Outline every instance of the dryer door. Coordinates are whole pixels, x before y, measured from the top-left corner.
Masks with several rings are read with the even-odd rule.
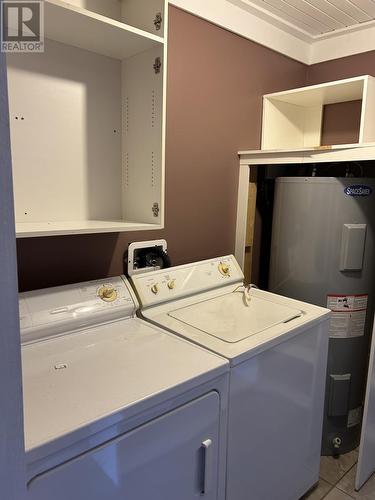
[[[35,478],[29,484],[29,499],[34,500],[104,500],[190,500],[196,499],[217,500],[218,468],[218,453],[220,400],[217,392],[212,392],[127,433],[110,442]]]

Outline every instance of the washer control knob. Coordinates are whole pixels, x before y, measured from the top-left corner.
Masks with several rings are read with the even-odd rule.
[[[168,289],[173,290],[175,287],[175,281],[177,280],[173,279],[171,280],[169,280],[167,284],[168,288]]]
[[[108,302],[112,302],[116,300],[117,296],[117,292],[115,288],[109,285],[104,285],[99,289],[98,294],[98,295],[103,301]]]
[[[225,276],[230,276],[230,268],[226,263],[222,262],[221,261],[218,267],[220,273]]]
[[[153,284],[155,285],[152,285],[151,289],[152,293],[156,295],[159,291],[159,287],[157,283]]]

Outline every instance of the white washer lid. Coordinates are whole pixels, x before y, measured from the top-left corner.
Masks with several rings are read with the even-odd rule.
[[[236,343],[273,327],[279,324],[285,323],[303,314],[301,310],[292,308],[273,301],[253,296],[247,306],[242,292],[235,292],[207,300],[170,312],[169,316],[210,335],[229,343]]]

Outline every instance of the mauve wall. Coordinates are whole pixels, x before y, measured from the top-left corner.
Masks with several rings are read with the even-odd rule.
[[[238,159],[236,154],[239,149],[260,147],[261,115],[261,96],[266,93],[301,86],[306,83],[306,66],[175,8],[170,7],[170,22],[167,131],[166,177],[166,227],[164,231],[22,239],[18,240],[18,261],[20,290],[27,290],[116,275],[122,272],[122,256],[129,242],[163,237],[168,240],[170,254],[175,264],[208,258],[234,251],[238,174]]]
[[[313,65],[308,67],[308,84],[316,84],[325,82],[369,74],[370,75],[375,76],[375,51],[371,51],[364,53],[346,57]]]
[[[321,141],[321,145],[345,144],[349,144],[358,142],[359,136],[361,113],[361,107],[362,101],[352,101],[328,105],[324,107],[323,121]]]

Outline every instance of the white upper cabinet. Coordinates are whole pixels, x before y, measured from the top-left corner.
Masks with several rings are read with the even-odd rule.
[[[43,53],[7,54],[10,116],[17,237],[126,231],[163,228],[164,221],[164,188],[167,34],[167,2],[162,0],[45,0],[45,49]]]

